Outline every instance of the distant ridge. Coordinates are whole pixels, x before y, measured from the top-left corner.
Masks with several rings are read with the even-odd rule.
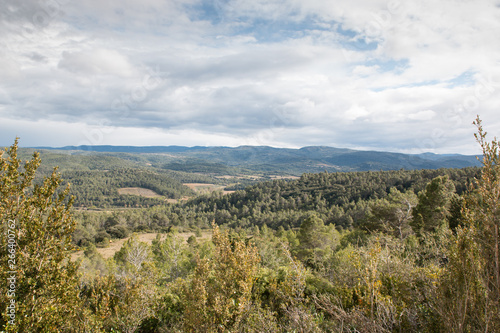
[[[174,162],[167,163],[162,167],[169,169],[181,170],[184,168],[192,170],[193,165],[203,163],[215,164],[223,166],[235,167],[264,172],[281,172],[299,174],[306,172],[337,171],[377,171],[382,170],[455,168],[476,167],[481,165],[475,156],[468,155],[423,153],[419,154],[409,154],[375,151],[365,151],[324,146],[309,146],[297,149],[291,148],[277,148],[266,146],[214,147],[196,146],[192,147],[178,146],[134,146],[89,145],[85,146],[69,146],[57,148],[51,147],[36,147],[34,148],[54,151],[85,152],[89,154],[117,154],[121,153],[132,154],[166,154],[173,155],[179,159]]]
[[[208,147],[194,146],[196,147],[174,146],[123,146],[101,145],[82,145],[80,146],[66,146],[58,148],[52,147],[30,147],[35,149],[56,150],[62,150],[69,151],[73,150],[77,151],[108,152],[133,153],[159,153],[178,152],[182,152],[192,150],[202,150]]]

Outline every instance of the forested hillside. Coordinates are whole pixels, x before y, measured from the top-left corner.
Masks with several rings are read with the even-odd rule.
[[[120,169],[107,171],[98,170],[92,171],[66,171],[62,174],[66,183],[71,184],[71,188],[70,193],[75,196],[74,206],[91,208],[96,207],[147,207],[164,204],[166,198],[176,199],[186,196],[193,196],[194,192],[177,180],[164,173],[160,173],[147,170],[135,169]],[[149,198],[133,195],[120,195],[118,190],[127,187],[137,187],[152,190],[161,197],[157,198]]]
[[[407,194],[417,194],[425,188],[426,184],[436,177],[445,176],[450,179],[458,196],[464,192],[468,183],[479,171],[478,167],[465,169],[449,169],[429,170],[334,173],[305,174],[298,180],[291,181],[283,180],[276,180],[257,184],[232,194],[223,196],[216,193],[206,196],[201,196],[191,200],[182,206],[188,211],[192,210],[198,214],[208,214],[216,220],[218,224],[226,224],[232,227],[246,227],[265,224],[276,230],[280,225],[289,228],[298,227],[309,212],[314,212],[323,219],[325,223],[332,223],[338,228],[351,228],[359,225],[365,214],[369,203],[396,195],[396,193]]]
[[[22,167],[17,155],[17,142],[0,157],[0,214],[3,236],[0,240],[0,278],[9,282],[1,286],[0,306],[5,309],[0,318],[0,328],[7,332],[297,332],[500,332],[500,211],[500,142],[488,142],[479,120],[477,139],[484,153],[483,167],[479,168],[303,174],[298,180],[275,180],[258,183],[230,194],[215,192],[173,204],[159,204],[151,207],[101,211],[73,211],[69,189],[61,191],[62,179],[55,171],[33,186],[41,159],[37,153]],[[180,182],[149,169],[134,167],[125,169],[64,171],[79,190],[80,199],[102,195],[90,189],[103,186],[106,190],[126,185],[147,188],[166,196],[184,193]],[[121,249],[105,260],[100,252],[119,238],[126,238]],[[140,241],[137,232],[157,232],[151,244]],[[71,262],[69,255],[76,249],[84,250],[79,260]],[[92,184],[87,191],[78,181]],[[114,195],[103,191],[106,198]]]
[[[450,193],[458,197],[464,193],[467,185],[479,172],[479,168],[454,169],[336,173],[304,174],[299,180],[278,180],[262,182],[227,195],[217,192],[198,196],[190,200],[173,205],[162,204],[148,209],[125,211],[111,215],[94,212],[78,212],[75,216],[79,223],[73,238],[76,245],[81,246],[90,243],[100,244],[114,237],[124,237],[134,231],[166,231],[173,227],[185,229],[198,228],[210,228],[212,221],[229,228],[246,229],[265,226],[275,230],[282,229],[288,230],[297,228],[312,214],[339,230],[347,229],[380,230],[384,226],[375,226],[367,222],[373,210],[387,206],[385,214],[395,214],[389,210],[402,210],[415,207],[418,201],[417,194],[425,189],[426,185],[437,177],[446,177],[451,186]],[[123,200],[137,200],[136,196],[127,196]]]
[[[159,168],[216,174],[219,175],[230,174],[230,175],[255,173],[274,174],[285,174],[299,176],[304,173],[316,173],[324,171],[334,172],[343,171],[372,171],[405,169],[410,170],[419,169],[459,168],[480,166],[475,156],[457,155],[443,155],[426,153],[420,154],[408,154],[373,151],[362,151],[322,146],[305,147],[298,149],[278,148],[262,146],[220,147],[189,147],[169,146],[147,147],[117,146],[75,146],[59,148],[44,148],[49,152],[56,152],[60,154],[77,155],[81,154],[122,158],[129,162],[147,164]]]

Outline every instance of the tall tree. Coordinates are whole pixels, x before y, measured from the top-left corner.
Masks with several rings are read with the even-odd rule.
[[[255,281],[260,259],[256,247],[239,238],[231,239],[228,232],[220,232],[218,227],[214,225],[213,240],[216,248],[213,259],[198,259],[194,274],[191,281],[187,284],[184,292],[185,296],[184,329],[190,332],[227,332],[238,326],[251,304],[251,292]]]
[[[10,332],[73,332],[78,304],[78,288],[77,265],[69,260],[69,252],[72,248],[71,235],[75,228],[75,223],[70,212],[73,199],[67,200],[69,187],[62,191],[57,191],[61,180],[55,168],[52,174],[44,179],[41,185],[33,185],[37,168],[42,164],[38,153],[34,153],[32,158],[23,165],[17,156],[18,139],[10,148],[0,152],[0,220],[1,226],[0,249],[0,302],[1,310],[0,325],[1,329]]]
[[[465,212],[468,219],[476,224],[478,228],[481,247],[484,256],[486,260],[489,279],[488,286],[497,302],[500,298],[500,236],[499,232],[500,224],[500,143],[496,138],[491,142],[486,142],[486,137],[487,133],[483,130],[481,122],[478,116],[475,123],[478,128],[478,132],[475,136],[483,151],[483,165],[481,176],[476,182],[476,187],[474,195],[471,195],[469,199],[468,208]]]
[[[297,249],[297,255],[302,261],[313,267],[319,262],[323,261],[325,256],[332,252],[338,244],[340,236],[335,229],[325,226],[323,220],[314,213],[312,213],[302,222],[298,231],[297,236],[300,243]]]
[[[413,218],[411,226],[416,234],[420,235],[424,232],[434,232],[445,225],[446,225],[449,212],[449,208],[451,200],[455,192],[454,184],[449,180],[448,176],[438,176],[428,183],[424,191],[420,192],[418,196],[418,203],[412,212]]]
[[[441,294],[435,299],[439,300],[437,308],[441,315],[445,331],[456,332],[500,332],[500,233],[500,143],[496,138],[491,142],[486,141],[486,133],[483,129],[479,116],[474,123],[478,127],[478,132],[475,136],[482,149],[483,157],[480,177],[475,179],[463,201],[461,224],[457,228],[456,236],[452,240],[448,255],[449,262],[441,284]]]
[[[412,218],[412,210],[416,205],[417,197],[411,190],[406,193],[402,193],[395,188],[391,188],[390,193],[386,199],[379,199],[373,202],[370,206],[364,222],[363,227],[369,230],[381,231],[402,239],[406,238],[412,231],[410,225]]]

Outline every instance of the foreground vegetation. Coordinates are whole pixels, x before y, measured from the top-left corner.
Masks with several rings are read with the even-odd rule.
[[[3,282],[0,303],[2,308],[1,327],[8,332],[494,332],[500,331],[500,259],[499,248],[500,170],[499,141],[488,142],[479,120],[477,139],[484,152],[483,168],[479,169],[377,172],[303,175],[298,181],[276,181],[259,184],[226,196],[217,193],[195,198],[185,203],[112,213],[72,212],[67,197],[69,190],[57,192],[62,179],[55,172],[39,186],[31,187],[40,161],[37,153],[22,169],[17,154],[17,141],[0,160],[0,215],[2,227],[0,275]],[[142,242],[134,233],[111,259],[104,260],[95,247],[107,245],[110,239],[129,237],[131,232],[158,231],[158,237],[150,244]],[[73,246],[85,248],[84,257],[78,262],[68,261]],[[182,229],[193,230],[194,235],[185,240],[177,232]],[[202,229],[212,228],[212,239],[201,238]],[[12,303],[15,312],[8,312]]]

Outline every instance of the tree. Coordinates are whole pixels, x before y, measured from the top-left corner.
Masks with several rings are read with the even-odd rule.
[[[250,306],[252,288],[254,284],[260,260],[257,249],[243,239],[235,238],[231,239],[228,232],[220,232],[218,227],[214,225],[213,240],[215,247],[215,252],[212,259],[198,259],[194,274],[191,281],[187,284],[184,291],[185,297],[184,326],[185,330],[191,332],[226,332],[237,326]]]
[[[16,332],[68,332],[74,329],[78,304],[78,288],[77,265],[69,260],[69,252],[72,248],[71,236],[76,226],[70,211],[73,200],[68,198],[69,187],[59,192],[61,177],[55,170],[39,184],[33,185],[37,168],[42,164],[38,153],[34,153],[32,158],[23,165],[17,156],[18,148],[18,138],[10,148],[0,152],[0,220],[1,226],[0,249],[0,301],[1,309],[0,326],[2,330]],[[9,316],[6,310],[9,305]]]
[[[434,232],[447,224],[447,220],[449,213],[450,202],[455,190],[454,184],[449,180],[448,176],[438,176],[428,183],[424,191],[420,192],[418,196],[418,203],[412,212],[413,220],[411,226],[417,235],[422,235],[423,232]]]
[[[152,243],[152,250],[154,257],[155,264],[157,268],[162,276],[161,279],[167,281],[173,281],[183,275],[184,271],[184,267],[188,259],[186,253],[186,247],[181,237],[175,231],[167,233],[165,239],[162,240],[161,234],[157,234],[156,238]]]
[[[469,197],[468,207],[465,211],[466,218],[475,224],[478,229],[480,242],[482,253],[487,263],[486,267],[488,279],[488,289],[492,292],[497,304],[500,298],[500,234],[499,232],[500,224],[500,142],[495,138],[491,143],[486,141],[486,137],[487,133],[482,128],[481,121],[478,117],[475,123],[478,128],[478,132],[475,136],[483,151],[483,165],[481,176],[476,182],[476,186],[475,193]]]
[[[114,260],[120,265],[124,272],[129,273],[136,275],[140,271],[143,264],[151,260],[151,251],[150,246],[146,243],[139,240],[137,234],[133,234],[122,247],[119,251],[114,254]]]
[[[476,139],[482,149],[483,157],[480,177],[475,179],[463,201],[461,223],[457,228],[456,236],[452,239],[448,254],[449,261],[446,272],[443,276],[438,301],[437,308],[441,316],[446,331],[455,332],[469,332],[473,331],[490,332],[500,332],[500,232],[500,143],[496,138],[491,142],[486,141],[486,133],[483,129],[481,121],[478,116],[474,123],[478,129]]]
[[[297,252],[299,258],[304,262],[313,267],[317,265],[318,263],[323,261],[325,256],[333,251],[338,244],[338,240],[340,237],[337,231],[326,226],[324,224],[323,220],[314,213],[306,218],[301,224],[297,236],[300,243]]]
[[[371,231],[381,231],[403,239],[407,237],[412,231],[410,225],[412,217],[412,210],[415,206],[417,201],[416,195],[412,192],[402,193],[395,188],[391,188],[389,196],[385,199],[378,199],[371,205],[363,225],[367,229]]]

